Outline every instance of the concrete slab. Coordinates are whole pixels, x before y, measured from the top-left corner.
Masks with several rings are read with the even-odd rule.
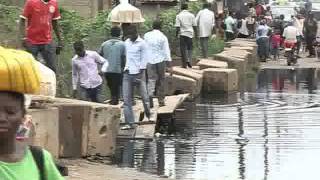
[[[208,68],[228,68],[228,63],[221,61],[219,61],[211,59],[200,59],[198,63],[196,64],[201,67],[199,68],[202,70]]]
[[[197,85],[197,81],[191,78],[183,76],[173,74],[171,77],[170,74],[166,74],[166,95],[170,95],[186,93],[190,93],[191,95],[191,96],[195,97],[199,95],[201,91],[201,87],[198,87]]]
[[[86,147],[84,142],[84,147],[83,151],[86,155],[95,155],[99,154],[101,156],[110,156],[114,154],[116,146],[116,140],[120,123],[120,114],[121,112],[119,108],[106,105],[97,105],[91,107],[89,120],[87,128],[88,128],[87,142],[87,152],[84,151]],[[86,128],[86,126],[83,127]]]
[[[138,139],[142,140],[153,139],[155,132],[155,130],[156,124],[142,124],[144,125],[139,125],[136,130],[136,132],[134,138],[136,140],[140,140]]]
[[[246,70],[247,64],[247,60],[241,59],[242,58],[237,58],[229,56],[228,55],[223,53],[220,53],[218,54],[213,55],[213,59],[223,61],[228,63],[228,67],[231,68],[237,69],[238,71],[239,76],[244,75],[244,74]]]
[[[63,119],[60,119],[62,129],[65,128],[65,131],[61,131],[61,138],[67,139],[61,145],[61,156],[65,157],[76,156],[83,156],[99,154],[103,156],[109,156],[113,154],[116,143],[115,142],[117,136],[120,119],[120,106],[114,106],[103,104],[70,99],[56,98],[52,106],[57,106],[60,110],[60,114],[62,114]],[[72,152],[71,146],[75,146],[76,153]],[[70,147],[67,152],[65,149],[66,147]]]
[[[236,69],[230,69],[214,68],[204,69],[204,78],[203,91],[209,93],[216,91],[230,92],[239,90],[238,89],[238,74]]]
[[[46,149],[50,152],[51,152],[54,157],[59,157],[59,143],[60,145],[59,136],[59,112],[58,108],[50,107],[52,108],[44,109],[29,109],[28,112],[32,117],[32,120],[35,128],[33,133],[34,135],[31,140],[33,145],[40,146]]]
[[[160,107],[159,106],[158,112],[158,116],[164,114],[173,114],[176,109],[189,97],[189,94],[179,94],[181,95],[172,96],[168,96],[165,98],[165,102],[166,106]]]
[[[202,87],[203,77],[203,75],[195,72],[191,70],[175,66],[174,68],[173,66],[173,74],[180,75],[186,77],[191,78],[195,80],[196,80],[197,86],[198,87]],[[196,93],[200,93],[201,89],[199,92]]]

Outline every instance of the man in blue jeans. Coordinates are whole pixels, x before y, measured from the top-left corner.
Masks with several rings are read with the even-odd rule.
[[[53,42],[52,31],[54,31],[57,37],[58,41],[58,47],[59,49],[63,47],[62,38],[60,34],[60,29],[58,21],[61,18],[57,2],[56,0],[27,0],[25,4],[23,12],[20,17],[20,32],[22,44],[28,52],[32,54],[36,58],[40,52],[45,61],[46,65],[56,73],[56,65],[55,56],[57,51],[54,47]]]
[[[99,74],[99,69],[107,60],[100,56],[97,52],[85,50],[84,45],[82,41],[78,41],[74,43],[75,55],[72,60],[72,75],[73,89],[74,91],[73,96],[76,97],[78,93],[77,89],[79,88],[80,98],[83,100],[89,100],[93,102],[99,102],[99,96],[101,88],[103,82],[102,78]]]
[[[146,43],[143,39],[139,37],[136,26],[132,25],[128,27],[128,38],[125,42],[126,54],[126,64],[124,69],[123,82],[124,113],[126,125],[120,129],[124,130],[133,128],[133,125],[135,121],[132,107],[133,105],[133,97],[134,87],[138,86],[143,102],[146,117],[150,120],[150,107],[149,96],[147,91],[146,80],[146,71],[148,60],[147,47]]]

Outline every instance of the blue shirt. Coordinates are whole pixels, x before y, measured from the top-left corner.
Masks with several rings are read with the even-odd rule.
[[[171,61],[171,57],[169,45],[167,37],[160,31],[158,30],[154,30],[149,32],[144,35],[144,38],[147,44],[148,48],[148,59],[150,64],[155,64],[160,63],[164,61]]]
[[[147,46],[145,41],[141,38],[139,37],[133,42],[129,39],[128,38],[125,42],[126,56],[126,64],[124,69],[125,71],[128,70],[129,72],[129,74],[139,74],[140,72],[140,70],[145,70],[147,66],[148,60]]]
[[[257,29],[256,35],[256,39],[258,39],[264,37],[268,37],[268,33],[270,29],[267,25],[259,25]]]
[[[106,72],[109,73],[122,73],[122,59],[125,55],[125,43],[122,41],[118,39],[110,39],[102,44],[100,48],[99,53],[100,54],[106,59],[108,59],[109,66],[108,67]]]

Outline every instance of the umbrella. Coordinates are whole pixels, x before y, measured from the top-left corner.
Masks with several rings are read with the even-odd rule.
[[[130,4],[125,0],[118,5],[114,8],[113,8],[108,17],[108,20],[114,23],[141,23],[145,21],[146,20],[142,17],[141,10],[135,7]]]

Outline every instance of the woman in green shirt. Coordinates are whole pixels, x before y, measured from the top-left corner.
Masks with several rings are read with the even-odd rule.
[[[28,59],[29,55],[25,56],[18,51],[4,49],[0,47],[0,76],[1,74],[0,83],[0,180],[40,180],[40,174],[44,174],[43,180],[61,180],[65,179],[59,173],[51,156],[47,151],[43,150],[43,172],[40,172],[36,162],[29,148],[29,146],[22,142],[16,141],[16,133],[19,127],[23,122],[26,112],[24,104],[25,102],[24,93],[35,93],[39,90],[38,83],[33,83],[33,80],[27,79],[31,77],[39,77],[34,68],[35,67],[31,60]],[[22,75],[28,75],[28,77],[22,77],[29,80],[20,81]],[[25,63],[29,61],[31,63]],[[10,84],[7,87],[6,84]]]

